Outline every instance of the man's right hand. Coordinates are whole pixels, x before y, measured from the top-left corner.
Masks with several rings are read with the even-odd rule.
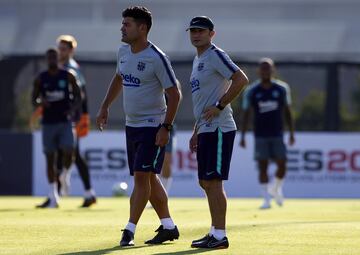
[[[198,136],[196,132],[194,132],[189,142],[189,148],[191,152],[192,153],[197,152]]]
[[[246,148],[246,142],[244,138],[243,137],[240,141],[240,145],[239,143],[240,147],[245,148]]]
[[[101,107],[96,117],[96,124],[99,130],[102,132],[107,123],[109,111],[108,108]]]

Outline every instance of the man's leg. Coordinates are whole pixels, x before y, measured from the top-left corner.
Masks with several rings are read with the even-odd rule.
[[[276,203],[280,206],[284,205],[283,204],[284,196],[283,197],[282,187],[283,183],[286,173],[286,159],[277,159],[276,162],[277,166],[277,170],[275,176],[274,181],[272,185],[269,190],[270,194],[275,198]]]
[[[168,195],[171,186],[172,180],[172,175],[171,177],[172,172],[171,171],[172,157],[172,153],[170,152],[165,152],[164,160],[161,173],[161,181]]]
[[[91,187],[90,177],[89,170],[87,163],[83,157],[81,156],[79,146],[80,139],[78,137],[77,140],[75,148],[75,164],[77,168],[83,184],[84,185],[85,193],[85,199],[83,203],[82,207],[89,207],[93,204],[96,203],[96,199],[94,190]]]
[[[271,203],[271,199],[268,189],[269,191],[269,182],[268,171],[267,173],[269,161],[267,160],[258,160],[259,181],[261,188],[261,194],[264,200],[262,205],[261,205],[260,209],[267,209],[271,207],[270,201]]]
[[[145,172],[135,171],[134,174],[134,188],[130,198],[130,215],[129,222],[130,222],[136,225],[150,197],[151,190],[150,181],[150,172]]]
[[[49,190],[48,197],[45,202],[37,206],[37,208],[51,208],[58,207],[58,199],[59,199],[57,187],[57,177],[55,167],[56,152],[46,152],[45,154],[46,158],[47,170],[47,177],[49,185]]]

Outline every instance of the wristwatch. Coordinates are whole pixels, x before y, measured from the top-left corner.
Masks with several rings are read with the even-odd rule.
[[[220,101],[216,102],[216,106],[215,104],[216,108],[218,108],[221,112],[225,107],[220,104]]]
[[[171,124],[164,123],[160,125],[162,126],[160,127],[164,127],[166,130],[170,132],[173,128],[173,125]]]

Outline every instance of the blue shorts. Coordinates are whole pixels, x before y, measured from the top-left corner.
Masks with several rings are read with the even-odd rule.
[[[209,180],[216,179],[227,180],[228,178],[234,142],[236,131],[232,131],[224,133],[219,129],[215,130],[217,131],[206,133],[200,133],[198,136],[197,159],[198,163],[198,178],[201,180]]]
[[[148,172],[152,172],[157,174],[161,173],[162,166],[164,161],[165,147],[160,147],[155,145],[156,135],[160,127],[132,127],[126,126],[126,137],[127,153],[130,175],[134,176],[134,171]]]
[[[283,137],[255,137],[255,160],[284,159],[286,159],[286,147],[283,141]]]
[[[63,123],[47,124],[42,124],[42,131],[43,151],[46,153],[50,153],[55,152],[59,149],[64,150],[72,150],[75,145],[73,132],[72,127],[72,122],[61,122]]]

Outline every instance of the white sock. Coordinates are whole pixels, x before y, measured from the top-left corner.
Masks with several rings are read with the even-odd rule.
[[[214,235],[213,235],[217,240],[221,240],[226,236],[226,232],[225,229],[214,229]]]
[[[174,229],[175,227],[175,225],[172,219],[170,218],[162,218],[164,219],[160,219],[161,223],[162,226],[163,224],[163,228],[166,229]]]
[[[134,234],[135,234],[136,226],[136,224],[129,222],[128,222],[125,228],[126,229],[130,231]]]
[[[259,185],[261,185],[261,194],[265,201],[269,202],[271,199],[271,198],[268,192],[268,185],[267,183],[263,183]]]
[[[213,236],[215,231],[215,227],[213,226],[211,226],[209,234],[209,236]]]
[[[277,177],[275,177],[274,182],[274,186],[276,191],[281,190],[282,188],[283,183],[284,179],[281,179]]]
[[[167,177],[169,178],[163,177],[161,176],[160,178],[163,185],[167,193],[169,193],[172,182],[172,177]]]
[[[84,194],[85,198],[88,198],[95,197],[95,193],[93,189],[90,189],[85,191],[85,196]]]
[[[50,183],[49,186],[49,197],[52,201],[53,200],[57,201],[59,196],[58,194],[57,183],[58,182],[52,182],[54,183]]]

